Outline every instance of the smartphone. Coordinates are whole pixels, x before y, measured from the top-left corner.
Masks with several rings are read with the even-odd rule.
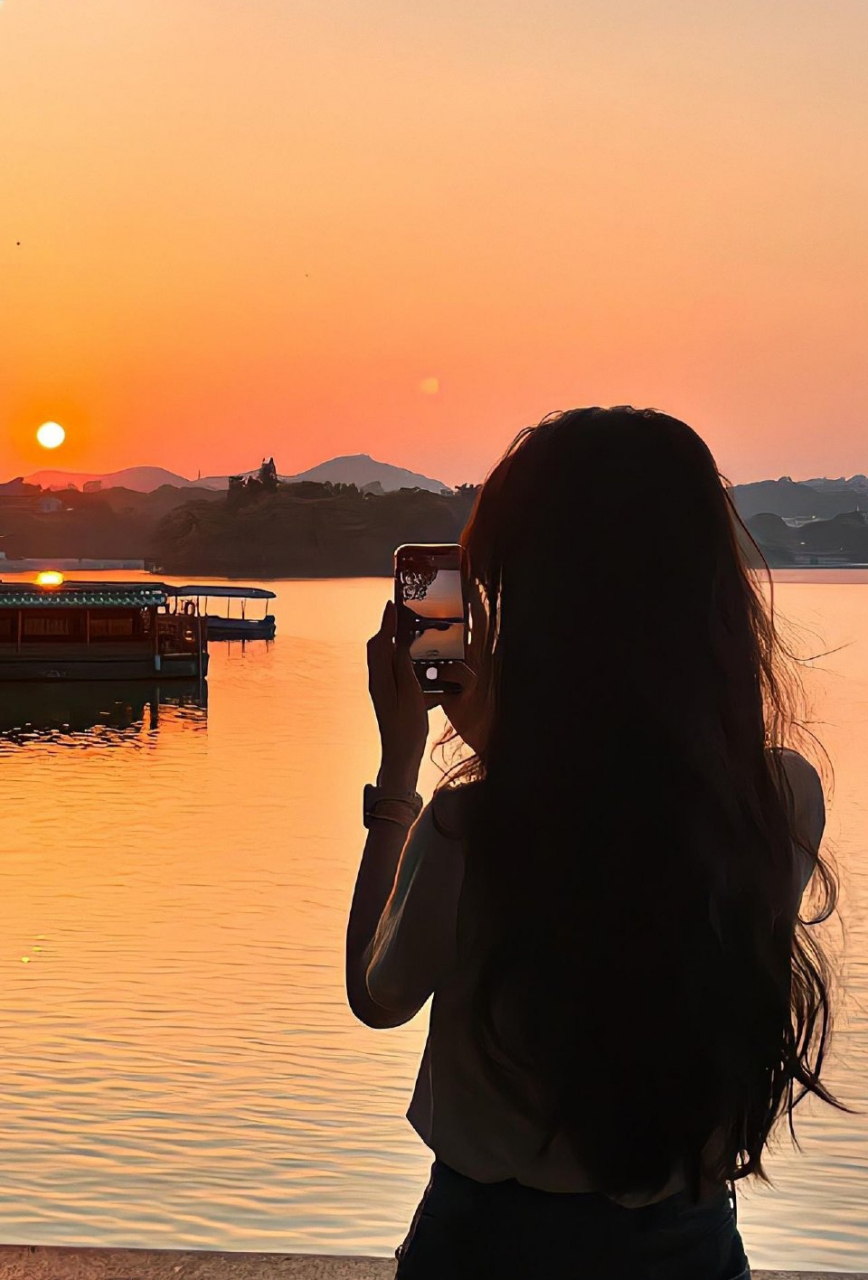
[[[419,683],[425,693],[452,693],[461,691],[461,681],[450,680],[450,667],[465,660],[467,632],[467,608],[464,591],[463,548],[458,544],[405,544],[395,551],[395,597],[397,612],[396,642],[408,648]]]

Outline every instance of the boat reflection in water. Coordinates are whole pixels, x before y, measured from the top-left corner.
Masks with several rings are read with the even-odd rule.
[[[22,684],[18,681],[0,682],[0,752],[35,742],[53,741],[61,745],[92,745],[102,741],[136,740],[156,734],[164,722],[184,724],[194,730],[205,728],[207,723],[207,681],[198,679],[184,680],[172,679],[161,683],[143,681],[63,681],[47,684]]]

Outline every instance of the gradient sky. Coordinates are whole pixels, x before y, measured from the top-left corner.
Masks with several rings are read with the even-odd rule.
[[[868,472],[868,3],[864,0],[472,0],[0,0],[0,479],[46,465],[94,471],[150,462],[193,475],[240,469],[273,452],[281,472],[297,471],[336,453],[364,452],[453,481],[480,478],[517,428],[549,411],[582,403],[649,403],[687,419],[703,433],[732,479]],[[69,442],[50,456],[34,444],[34,429],[46,418],[65,424]]]

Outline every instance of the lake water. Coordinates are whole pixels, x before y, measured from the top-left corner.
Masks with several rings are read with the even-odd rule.
[[[354,1022],[345,1005],[342,972],[343,931],[361,845],[360,797],[377,763],[377,740],[364,682],[364,641],[379,619],[386,581],[278,582],[278,638],[272,646],[213,644],[207,713],[194,706],[112,706],[88,730],[86,708],[69,712],[74,728],[43,733],[27,728],[0,737],[0,787],[3,821],[0,952],[6,977],[0,995],[0,1181],[0,1242],[173,1246],[389,1254],[401,1237],[425,1180],[429,1156],[403,1119],[424,1036],[424,1015],[397,1031],[371,1031]],[[783,1147],[770,1165],[775,1187],[741,1193],[740,1222],[755,1266],[868,1270],[868,760],[868,574],[826,573],[804,583],[779,575],[778,607],[803,628],[804,648],[835,649],[811,674],[820,734],[836,767],[829,831],[842,871],[846,943],[841,952],[844,991],[831,1080],[856,1116],[805,1106],[800,1156]],[[426,764],[425,790],[437,776]]]

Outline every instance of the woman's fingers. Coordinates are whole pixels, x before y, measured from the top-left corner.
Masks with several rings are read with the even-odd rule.
[[[406,777],[409,789],[414,786],[428,731],[427,713],[421,689],[415,675],[408,647],[395,645],[396,609],[390,601],[384,609],[379,630],[368,642],[367,653],[370,692],[379,726],[382,752],[381,772],[385,775]]]
[[[378,631],[367,643],[367,657],[370,692],[375,699],[385,697],[394,687],[394,676],[392,671],[394,623],[394,606],[391,601],[386,603]]]
[[[462,691],[466,691],[469,687],[475,683],[477,679],[476,671],[469,665],[465,662],[460,662],[453,665],[450,669],[450,679],[455,681],[461,685]]]
[[[475,671],[465,662],[451,662],[444,674],[449,683],[458,687],[445,694],[441,695],[444,707],[448,711],[451,699],[464,697],[476,682],[477,678]]]
[[[409,649],[399,646],[394,649],[393,667],[399,696],[414,701],[422,699],[422,692],[413,666],[413,662],[410,656]]]

